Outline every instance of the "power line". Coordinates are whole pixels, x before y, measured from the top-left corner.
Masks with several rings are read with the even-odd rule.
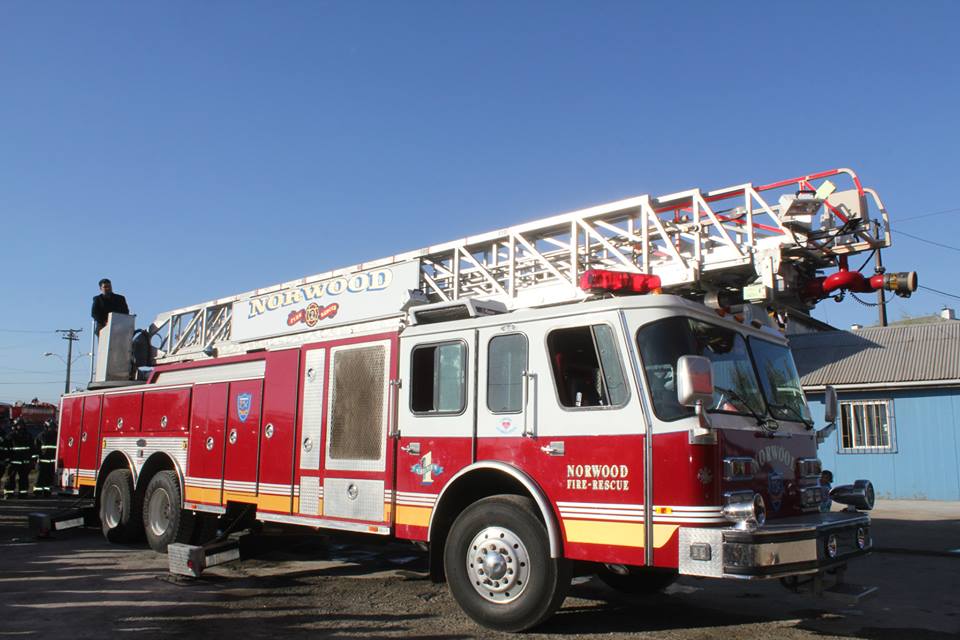
[[[957,299],[960,299],[960,295],[957,295],[937,290],[920,284],[918,288],[933,292],[938,294]]]
[[[901,231],[897,229],[896,233],[900,234],[913,239],[933,245],[943,248],[951,250],[960,252],[960,248],[936,242]]]
[[[949,213],[960,212],[960,208],[952,208],[943,210],[926,213],[900,219],[899,222],[903,222],[913,220],[934,216],[941,215]]]
[[[57,380],[51,381],[35,381],[15,382],[1,381],[0,385],[26,385],[49,384],[59,384],[63,381]]]
[[[10,329],[0,329],[0,332],[5,333],[35,334],[51,334],[55,332],[52,330],[32,330]]]

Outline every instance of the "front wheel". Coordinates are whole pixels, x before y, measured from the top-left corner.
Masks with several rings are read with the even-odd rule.
[[[533,501],[525,497],[509,495],[484,498],[464,510],[453,523],[444,551],[445,574],[452,594],[463,611],[480,625],[496,630],[514,632],[532,628],[547,619],[563,602],[571,582],[571,563],[561,558],[551,558],[546,528],[539,518]]]
[[[143,514],[143,522],[149,547],[160,553],[166,553],[168,545],[172,543],[185,543],[190,541],[195,522],[195,515],[181,508],[181,496],[178,478],[176,471],[159,471],[149,482],[145,494]]]

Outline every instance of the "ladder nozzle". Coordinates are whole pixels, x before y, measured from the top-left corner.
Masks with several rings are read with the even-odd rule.
[[[880,290],[890,291],[901,297],[909,297],[918,287],[917,272],[902,272],[878,274],[868,278],[856,271],[849,271],[842,269],[826,277],[816,278],[808,282],[804,289],[805,297],[818,300],[828,297],[839,291],[848,291],[856,293],[869,293]]]

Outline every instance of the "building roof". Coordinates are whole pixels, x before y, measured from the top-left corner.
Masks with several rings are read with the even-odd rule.
[[[832,385],[853,387],[860,386],[900,386],[951,381],[955,384],[960,380],[960,321],[948,321],[861,329],[854,332],[835,331],[794,335],[789,338],[790,344],[804,388]]]

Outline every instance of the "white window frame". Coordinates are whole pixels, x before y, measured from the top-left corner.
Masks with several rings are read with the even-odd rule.
[[[837,451],[842,454],[897,453],[894,407],[892,399],[861,399],[859,400],[841,400],[839,403]],[[887,440],[885,444],[869,444],[879,442],[881,433],[878,408],[882,406],[886,412],[886,430]],[[858,417],[864,420],[863,442],[858,429],[854,428],[854,424]],[[845,447],[845,441],[849,441],[850,445]],[[844,437],[849,430],[849,438]]]

